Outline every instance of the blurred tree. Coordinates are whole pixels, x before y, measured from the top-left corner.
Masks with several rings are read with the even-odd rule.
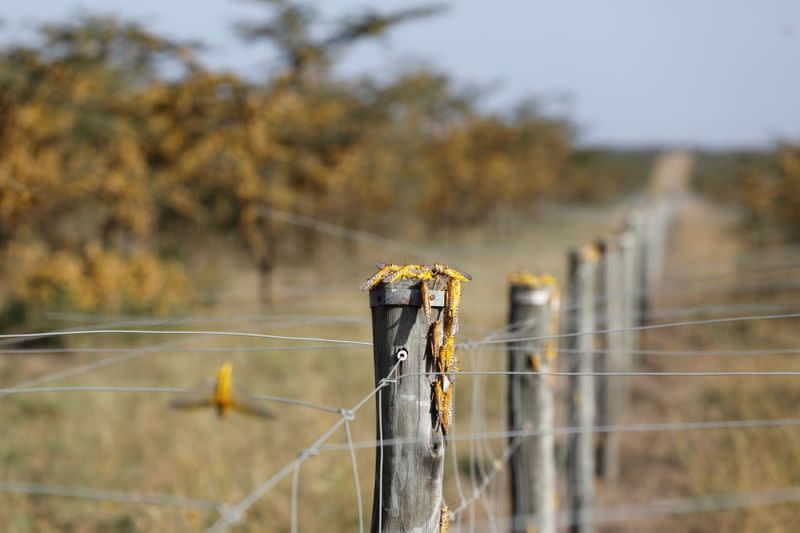
[[[89,16],[70,23],[43,25],[38,44],[0,49],[0,262],[3,268],[0,299],[40,304],[103,308],[168,309],[179,304],[187,281],[181,266],[162,253],[169,238],[172,257],[191,257],[193,243],[209,235],[231,236],[248,252],[265,285],[281,253],[307,258],[317,248],[313,233],[280,225],[272,219],[267,207],[383,232],[403,231],[410,222],[439,228],[444,217],[450,225],[482,223],[497,206],[527,209],[551,186],[567,164],[571,132],[564,122],[538,115],[534,106],[523,106],[508,116],[484,114],[471,94],[455,88],[446,76],[427,70],[410,71],[389,82],[335,79],[328,71],[338,51],[359,40],[379,36],[398,24],[440,12],[441,7],[432,5],[384,14],[368,10],[342,18],[328,34],[317,36],[318,15],[308,5],[286,0],[263,0],[274,16],[265,22],[238,26],[242,36],[276,43],[287,68],[281,76],[258,83],[203,67],[193,55],[197,44],[175,42],[152,33],[137,24]]]
[[[237,33],[247,42],[267,41],[276,47],[287,70],[285,74],[289,80],[300,82],[325,77],[336,53],[361,40],[382,36],[390,29],[402,23],[439,14],[446,8],[440,4],[432,4],[399,10],[392,13],[382,13],[371,9],[343,17],[328,35],[317,37],[315,31],[321,19],[318,11],[308,3],[291,0],[257,0],[271,12],[271,18],[259,22],[243,21],[236,25]]]

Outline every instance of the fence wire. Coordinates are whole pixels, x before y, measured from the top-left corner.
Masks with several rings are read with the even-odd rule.
[[[604,299],[593,299],[600,312],[596,330],[540,336],[519,336],[511,334],[518,324],[498,328],[477,339],[458,343],[470,366],[457,374],[471,381],[468,408],[463,401],[454,406],[469,430],[461,433],[458,424],[446,438],[454,494],[445,495],[454,502],[448,513],[455,531],[504,531],[511,526],[530,522],[533,517],[511,515],[506,511],[508,462],[524,439],[549,434],[560,437],[581,434],[735,431],[800,428],[800,418],[767,418],[626,423],[581,427],[565,425],[549,430],[493,430],[493,423],[504,424],[488,406],[495,385],[486,378],[525,375],[565,377],[588,375],[599,377],[798,377],[800,370],[718,370],[696,371],[653,370],[577,372],[551,371],[511,371],[497,368],[487,353],[505,351],[522,343],[566,339],[571,337],[799,318],[794,304],[756,302],[697,306],[658,307],[647,314],[650,321],[697,315],[735,315],[691,320],[649,323],[638,327],[604,328]],[[60,386],[44,385],[154,353],[256,353],[362,349],[373,345],[368,341],[241,331],[211,330],[126,329],[132,327],[190,324],[259,322],[269,326],[367,324],[364,318],[330,315],[274,313],[232,316],[116,317],[114,321],[53,331],[1,334],[2,344],[17,344],[55,337],[120,335],[169,335],[190,337],[182,340],[136,348],[112,347],[0,348],[0,355],[117,354],[55,371],[0,389],[0,399],[17,395],[75,393],[174,394],[188,391],[185,387],[136,385],[102,386],[82,385]],[[348,409],[301,399],[255,393],[256,400],[310,409],[338,416],[333,423],[290,461],[256,485],[234,504],[163,494],[7,481],[0,481],[0,492],[205,510],[218,514],[207,532],[220,532],[244,521],[249,511],[282,481],[290,477],[289,502],[290,531],[300,531],[301,503],[300,484],[305,483],[307,462],[321,454],[348,453],[357,510],[357,530],[361,533],[367,528],[357,452],[371,449],[380,457],[386,447],[427,442],[423,439],[393,439],[355,440],[352,425],[361,409],[375,398],[380,406],[384,391],[398,380],[423,375],[413,372],[399,374],[399,361],[384,378]],[[589,516],[598,524],[640,520],[662,516],[719,511],[800,501],[800,486],[781,489],[661,500],[610,507],[594,507]],[[747,280],[728,287],[708,287],[743,277],[796,271],[800,264],[760,264],[753,258],[747,268],[705,276],[669,277],[649,294],[695,298],[710,293],[730,295],[738,291],[765,291],[800,288],[800,281]],[[430,257],[432,250],[408,243],[265,207],[263,213],[279,220],[347,239],[395,249],[418,256]],[[800,354],[800,348],[694,349],[661,349],[642,347],[628,351],[629,356],[688,357],[708,356],[739,357]],[[225,337],[293,341],[289,346],[186,346],[198,337]],[[101,320],[102,315],[50,313],[48,319],[71,322]],[[574,514],[567,509],[559,514],[559,525],[566,527]],[[497,385],[495,404],[505,405],[505,388]],[[466,449],[468,473],[460,462],[459,445]],[[381,528],[383,505],[379,494],[377,522]],[[377,409],[378,434],[383,436],[382,413]],[[342,429],[345,443],[329,442]],[[598,357],[613,351],[599,347],[591,352]],[[569,356],[580,352],[562,347],[559,352]],[[378,461],[377,481],[382,479],[382,461]],[[703,285],[701,291],[685,285]],[[562,315],[574,311],[564,307]]]

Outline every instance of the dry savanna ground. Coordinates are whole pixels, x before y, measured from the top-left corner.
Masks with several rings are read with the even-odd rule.
[[[168,409],[169,394],[92,392],[17,393],[0,399],[2,481],[174,495],[234,504],[298,455],[336,420],[339,415],[297,406],[270,404],[276,418],[266,421],[234,415],[219,421],[211,411],[179,412]],[[201,278],[215,280],[211,296],[201,289],[191,321],[148,325],[153,328],[222,330],[371,341],[367,295],[358,290],[377,262],[446,261],[471,273],[475,279],[464,287],[460,340],[481,338],[505,325],[507,311],[506,276],[517,269],[551,272],[562,280],[567,249],[620,228],[628,205],[624,202],[611,207],[550,206],[528,220],[509,220],[475,231],[421,243],[419,256],[365,243],[354,249],[331,239],[315,265],[280,268],[273,279],[275,301],[269,306],[260,305],[257,275],[221,242],[198,252],[193,269]],[[188,387],[209,376],[225,360],[233,361],[235,382],[255,393],[301,399],[336,407],[349,407],[373,389],[371,348],[281,340],[125,334],[68,337],[60,346],[74,348],[160,348],[47,385]],[[623,435],[623,478],[617,486],[599,486],[599,504],[640,503],[666,497],[741,492],[794,485],[800,475],[800,431],[791,428]],[[666,321],[670,311],[689,307],[788,301],[785,293],[742,292],[734,296],[729,289],[739,278],[721,280],[717,275],[748,266],[739,261],[743,245],[736,237],[736,216],[685,194],[673,238],[664,288],[653,302]],[[633,401],[624,423],[791,417],[798,395],[795,378],[727,377],[644,377],[633,380]],[[0,493],[0,523],[5,531],[195,531],[217,519],[215,512],[62,497]],[[347,452],[329,451],[305,461],[299,474],[299,531],[354,531],[358,515],[352,469]],[[787,348],[798,339],[790,320],[687,327],[646,333],[646,347],[665,349]],[[716,530],[789,531],[800,515],[793,505],[656,519],[647,522],[647,530]],[[459,379],[456,394],[456,431],[463,433],[504,429],[504,377],[464,378]],[[120,353],[86,352],[74,354],[0,355],[0,384],[5,387]],[[746,357],[650,357],[637,359],[635,368],[673,370],[800,369],[790,356]],[[290,474],[252,507],[240,531],[290,531]],[[506,446],[503,439],[459,444],[455,463],[464,485]],[[503,349],[460,353],[463,370],[505,370]],[[371,509],[374,451],[368,448],[356,453],[367,520]],[[502,476],[475,510],[476,521],[506,512]],[[374,408],[370,401],[351,424],[356,442],[375,439]],[[117,322],[121,317],[52,317],[52,328]],[[459,501],[452,460],[447,459],[446,496],[451,506]],[[608,525],[609,530],[642,531],[643,522]],[[345,443],[344,431],[338,431],[330,443]],[[700,276],[716,278],[708,282],[685,281]],[[784,253],[774,261],[791,261]]]
[[[219,421],[211,411],[179,412],[168,409],[169,393],[52,392],[8,395],[0,401],[0,416],[4,429],[0,450],[3,481],[167,494],[234,503],[286,464],[328,428],[339,415],[296,406],[270,405],[277,417],[269,422],[235,415]],[[326,243],[325,260],[311,267],[280,268],[273,281],[274,304],[265,307],[258,302],[259,282],[256,274],[245,266],[246,260],[225,252],[224,242],[196,255],[198,276],[219,281],[211,295],[198,291],[198,299],[212,301],[190,314],[195,321],[136,326],[144,328],[228,330],[371,341],[368,299],[358,288],[379,262],[446,261],[471,273],[475,280],[464,287],[461,338],[478,338],[504,325],[507,313],[506,276],[515,269],[534,269],[561,274],[566,248],[597,236],[622,222],[623,208],[584,208],[546,207],[532,220],[506,220],[493,227],[449,238],[449,242],[421,242],[418,256],[362,243],[355,252],[338,241]],[[324,345],[318,342],[191,336],[124,335],[69,336],[61,346],[79,348],[160,348],[108,366],[47,383],[51,385],[188,387],[212,375],[224,360],[233,361],[235,382],[251,392],[312,401],[335,407],[350,407],[374,387],[370,347]],[[196,530],[217,518],[214,512],[68,498],[0,493],[0,519],[5,531]],[[351,463],[346,452],[325,452],[302,465],[299,486],[299,527],[301,531],[351,531],[358,519]],[[0,383],[8,387],[63,369],[121,354],[95,352],[51,355],[1,355]],[[290,475],[251,509],[242,531],[290,531]],[[501,404],[502,378],[485,382],[487,429],[502,429],[505,421]],[[374,451],[368,448],[357,453],[367,521],[371,509]],[[374,440],[374,408],[370,401],[353,422],[354,440]],[[501,370],[506,365],[502,350],[462,355],[464,370],[478,363]],[[471,381],[465,378],[457,384],[457,425],[469,426]],[[82,317],[51,321],[54,329],[124,321],[127,317]],[[468,448],[459,463],[468,472]],[[329,442],[345,442],[341,430]],[[489,442],[499,453],[505,441]]]

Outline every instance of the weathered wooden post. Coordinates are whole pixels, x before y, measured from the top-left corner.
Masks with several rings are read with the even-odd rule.
[[[598,280],[600,307],[604,320],[598,320],[599,329],[606,329],[603,357],[598,360],[603,362],[597,370],[607,373],[622,372],[626,370],[629,359],[625,351],[625,327],[624,316],[625,296],[623,288],[622,245],[621,236],[612,236],[603,241],[601,251],[602,257],[598,274],[603,278]],[[605,426],[617,424],[624,409],[624,392],[625,388],[621,386],[624,376],[600,376],[597,426]],[[616,432],[600,433],[600,452],[598,456],[598,472],[605,481],[617,481],[619,474],[619,436]]]
[[[555,366],[557,339],[551,338],[558,331],[559,294],[555,279],[550,276],[534,276],[527,274],[516,274],[510,278],[510,297],[509,330],[512,337],[528,338],[539,337],[535,340],[509,343],[508,366],[510,372],[540,372],[544,374],[509,375],[508,390],[508,427],[512,433],[509,444],[514,451],[510,458],[512,514],[512,532],[517,533],[556,533],[556,473],[553,429],[554,419],[554,379],[549,373]],[[514,436],[513,432],[531,432],[533,436]]]
[[[453,374],[455,370],[455,340],[460,283],[468,278],[447,267],[436,265],[432,268],[416,265],[385,265],[364,285],[369,291],[373,330],[375,382],[380,392],[376,396],[377,439],[380,444],[376,451],[376,470],[371,531],[375,533],[403,532],[438,533],[450,516],[442,500],[442,483],[446,434],[452,423]]]
[[[568,477],[571,521],[571,531],[575,533],[588,533],[593,531],[592,507],[594,499],[595,452],[593,427],[595,423],[595,399],[593,370],[595,321],[594,314],[595,275],[598,259],[598,251],[592,246],[588,245],[569,253],[569,317],[567,330],[572,336],[567,337],[570,356],[569,372],[574,374],[569,378],[569,425],[578,429],[570,438],[567,479]]]
[[[635,300],[635,306],[633,311],[637,325],[642,326],[646,323],[649,306],[649,291],[648,270],[647,266],[649,249],[647,239],[646,221],[641,210],[636,209],[630,212],[626,221],[626,232],[632,234],[628,260],[629,274],[632,278],[633,285],[631,295]]]
[[[628,350],[630,355],[638,348],[640,336],[639,330],[635,329],[643,325],[643,318],[641,308],[642,297],[640,295],[642,287],[640,282],[642,278],[642,270],[640,238],[636,231],[632,229],[626,229],[621,236],[621,244],[623,279],[623,290],[625,297],[623,301],[623,317],[627,331],[625,335],[626,350]]]
[[[605,374],[607,367],[607,356],[608,334],[597,334],[595,338],[594,347],[593,371],[599,374],[594,377],[595,407],[595,423],[602,426],[607,417],[607,406],[608,378]],[[608,296],[606,282],[607,258],[606,243],[605,239],[598,239],[595,243],[595,248],[598,254],[598,260],[595,275],[594,306],[595,318],[594,329],[598,331],[606,331]],[[603,477],[604,464],[603,459],[605,447],[605,435],[601,433],[595,436],[595,475],[599,478]]]

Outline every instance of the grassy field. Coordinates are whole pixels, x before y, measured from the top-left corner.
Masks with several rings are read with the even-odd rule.
[[[220,421],[210,412],[178,412],[168,409],[169,394],[72,392],[11,395],[0,402],[0,419],[5,429],[0,445],[2,480],[175,495],[234,503],[292,459],[335,421],[338,415],[292,406],[274,405],[276,420],[264,422],[235,415]],[[330,242],[322,264],[278,270],[275,277],[275,303],[266,309],[258,303],[258,277],[244,266],[245,260],[214,250],[197,260],[207,279],[220,279],[213,305],[198,308],[191,316],[204,318],[203,322],[153,326],[162,328],[231,330],[371,341],[367,296],[358,289],[378,261],[443,260],[471,272],[475,280],[464,287],[461,339],[478,338],[504,325],[506,318],[506,275],[515,269],[529,268],[561,274],[567,247],[597,236],[621,223],[622,208],[545,208],[535,220],[518,220],[501,235],[479,230],[445,243],[425,242],[423,248],[441,251],[439,257],[413,257],[362,245],[354,257],[337,242]],[[233,361],[236,381],[252,392],[307,400],[337,407],[349,407],[373,388],[371,348],[353,346],[297,349],[311,343],[197,336],[169,337],[132,335],[70,336],[64,346],[82,348],[167,346],[113,365],[48,383],[52,385],[188,387],[211,375],[224,359]],[[0,495],[0,520],[6,531],[195,530],[214,519],[216,513],[120,503],[106,503],[53,496]],[[303,464],[299,487],[299,525],[301,531],[346,531],[358,522],[351,465],[347,453],[327,452]],[[0,365],[0,382],[8,387],[61,369],[120,354],[80,353],[67,355],[5,356]],[[252,509],[242,530],[290,531],[289,476]],[[505,421],[501,403],[502,378],[485,382],[486,429],[502,429]],[[368,520],[371,506],[374,451],[361,450],[357,459]],[[502,350],[462,356],[463,369],[506,366]],[[374,439],[374,410],[371,401],[352,424],[355,440]],[[457,391],[457,426],[469,427],[471,382],[462,378]],[[84,317],[79,321],[54,321],[49,327],[70,327],[117,320],[113,317]],[[459,458],[465,472],[469,472],[468,450],[465,446]],[[203,351],[213,347],[231,347],[218,353]],[[345,442],[342,430],[330,442]],[[260,352],[245,351],[256,347],[276,350]],[[506,442],[492,442],[498,453]],[[291,345],[292,351],[274,348]]]
[[[265,422],[235,415],[219,421],[211,411],[179,412],[168,409],[169,393],[54,392],[9,395],[0,404],[4,432],[0,444],[3,481],[174,495],[209,501],[235,503],[297,456],[336,420],[339,414],[272,403],[277,418]],[[196,256],[196,277],[215,281],[212,296],[199,289],[197,298],[213,302],[198,306],[190,315],[203,321],[156,325],[148,327],[239,331],[371,341],[367,296],[357,289],[379,261],[445,261],[472,273],[475,280],[464,287],[461,340],[476,339],[502,327],[506,320],[506,276],[517,268],[550,272],[563,279],[566,249],[620,228],[626,205],[607,207],[550,206],[540,210],[535,219],[505,221],[502,225],[452,236],[445,242],[421,242],[420,247],[440,255],[418,257],[364,244],[355,250],[330,240],[314,265],[281,268],[274,276],[274,303],[266,307],[258,302],[259,279],[245,260],[218,243]],[[234,362],[234,380],[252,392],[311,401],[338,408],[351,406],[373,388],[371,348],[273,340],[193,336],[128,335],[72,336],[62,346],[73,348],[160,348],[102,368],[54,381],[47,385],[188,387],[211,375],[225,359]],[[667,497],[743,492],[794,485],[800,475],[800,430],[784,429],[625,434],[623,438],[623,477],[619,486],[599,486],[599,505],[642,503]],[[643,377],[634,379],[634,398],[625,423],[791,417],[798,396],[795,378],[729,378]],[[217,518],[215,511],[104,502],[73,498],[0,493],[0,523],[5,531],[195,531]],[[691,198],[685,202],[674,238],[668,273],[669,278],[713,276],[735,268],[744,244],[736,237],[737,215]],[[305,461],[299,474],[299,531],[354,531],[358,515],[351,463],[347,452],[330,451]],[[704,349],[791,347],[798,337],[792,320],[684,328],[647,333],[644,341],[649,348]],[[800,517],[797,506],[784,506],[649,520],[648,531],[790,531]],[[504,430],[504,378],[461,378],[456,394],[456,432]],[[746,357],[643,357],[636,368],[660,370],[800,370],[791,356]],[[656,311],[720,304],[787,302],[793,295],[749,293],[734,298],[717,283],[685,284],[663,291],[655,301]],[[9,387],[62,369],[121,355],[113,352],[50,355],[1,355],[0,384]],[[290,531],[290,474],[250,510],[241,531]],[[459,443],[455,464],[464,485],[505,448],[505,440]],[[462,370],[505,369],[503,349],[460,353]],[[357,455],[366,521],[371,511],[374,450],[362,449]],[[489,510],[506,513],[503,475],[475,507],[476,520],[487,519]],[[374,439],[374,408],[370,401],[351,424],[355,441]],[[42,325],[54,328],[111,322],[120,318],[81,316]],[[451,506],[459,501],[454,462],[447,458],[446,499]],[[608,526],[608,530],[642,531],[643,522]],[[345,443],[345,433],[339,430],[329,442]]]
[[[671,497],[695,497],[757,492],[796,486],[800,478],[797,457],[800,433],[797,427],[733,430],[706,430],[624,435],[623,479],[620,487],[603,487],[600,492],[604,504],[641,503]],[[746,309],[753,305],[776,306],[775,313],[792,313],[798,290],[763,290],[758,286],[792,281],[792,270],[746,274],[762,265],[798,264],[798,253],[779,250],[754,255],[740,237],[739,214],[691,197],[685,203],[674,234],[667,281],[655,302],[655,311],[663,313],[662,322],[711,318],[723,315],[707,312],[676,314],[683,310],[722,305],[736,306],[726,316],[769,314],[769,310]],[[797,395],[796,376],[721,376],[713,377],[658,376],[634,378],[634,402],[625,422],[634,423],[794,418]],[[649,349],[698,351],[694,356],[642,356],[637,367],[650,371],[800,371],[796,355],[723,356],[702,354],[701,351],[786,349],[797,347],[797,318],[787,318],[647,331],[643,344]],[[792,531],[800,518],[797,503],[701,513],[609,526],[608,531],[624,530],[639,531],[646,522],[648,531]]]

